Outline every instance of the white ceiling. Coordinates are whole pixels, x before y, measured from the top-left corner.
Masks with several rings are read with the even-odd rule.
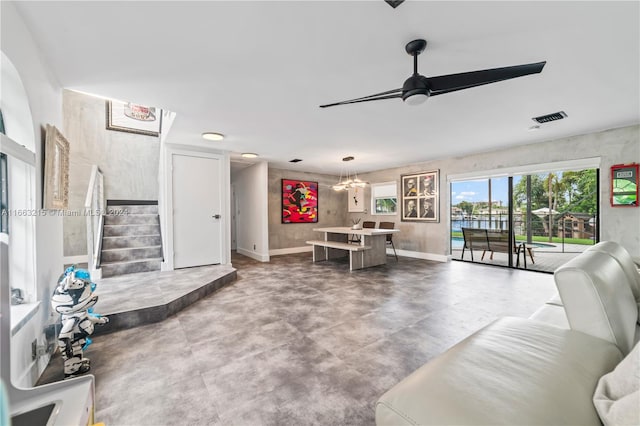
[[[339,174],[344,156],[354,155],[351,170],[362,172],[635,124],[640,123],[640,11],[638,2],[560,2],[556,1],[516,2],[439,2],[408,0],[395,10],[381,0],[363,1],[259,1],[63,2],[20,2],[16,4],[62,87],[168,109],[178,113],[168,141],[202,145],[201,132],[216,131],[228,135],[223,142],[205,142],[234,153],[254,152],[277,167]],[[419,73],[431,76],[542,61],[548,61],[542,73],[435,97],[415,108],[396,99],[319,109],[320,104],[349,99],[398,88],[412,72],[412,59],[403,51],[406,42],[423,37],[430,43],[419,59]],[[544,125],[534,133],[526,130],[534,124],[531,117],[564,110],[569,118]],[[295,165],[287,162],[295,157],[305,160]]]

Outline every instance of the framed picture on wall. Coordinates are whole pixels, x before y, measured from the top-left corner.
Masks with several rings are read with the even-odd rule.
[[[44,187],[43,208],[60,210],[68,208],[69,179],[69,143],[59,130],[54,126],[47,124],[45,136],[44,181]]]
[[[364,188],[358,187],[348,188],[348,212],[365,212],[364,201]]]
[[[401,191],[402,199],[401,206],[402,210],[401,215],[401,221],[439,222],[439,170],[434,171],[424,172],[401,176]]]
[[[619,164],[611,167],[611,176],[610,201],[612,207],[638,207],[639,185],[639,177],[638,179],[639,164]]]
[[[282,223],[318,223],[318,182],[287,179],[282,179],[281,191],[282,193]]]
[[[131,133],[158,137],[161,130],[162,110],[154,107],[149,107],[135,104],[128,102],[124,102],[113,100],[106,100],[106,129]]]

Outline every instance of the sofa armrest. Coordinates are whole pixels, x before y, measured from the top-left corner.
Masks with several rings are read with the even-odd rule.
[[[592,402],[592,396],[599,378],[613,369],[622,358],[620,350],[611,342],[571,330],[565,330],[532,320],[506,317],[490,324],[414,372],[382,396],[376,404],[376,425],[405,425],[538,424],[559,424],[601,425],[600,420]]]

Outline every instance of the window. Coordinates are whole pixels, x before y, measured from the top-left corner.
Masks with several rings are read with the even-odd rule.
[[[5,135],[0,133],[1,142],[0,173],[1,186],[0,191],[0,213],[2,232],[2,238],[9,242],[9,278],[12,289],[19,289],[24,302],[29,303],[36,302],[35,255],[36,250],[35,241],[36,216],[38,212],[36,208],[36,193],[35,154]]]
[[[0,153],[0,232],[4,233],[8,233],[8,188],[7,157],[4,153]]]
[[[583,159],[579,160],[517,167],[489,172],[478,172],[476,177],[472,173],[455,176],[449,175],[450,191],[451,254],[456,259],[514,267],[520,267],[543,272],[552,272],[559,266],[598,241],[598,205],[599,159]],[[472,239],[474,230],[512,232],[514,243],[508,253],[473,258],[471,243],[476,244]],[[480,244],[491,245],[490,237]],[[465,228],[473,228],[465,235]],[[529,257],[529,264],[521,262]]]
[[[372,206],[371,210],[373,215],[395,215],[397,211],[397,182],[387,182],[385,183],[371,184],[371,194]]]

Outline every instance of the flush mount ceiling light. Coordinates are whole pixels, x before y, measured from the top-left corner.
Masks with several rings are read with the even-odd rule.
[[[342,170],[341,172],[339,182],[331,186],[335,191],[339,191],[344,190],[351,188],[359,187],[363,188],[370,183],[369,182],[363,181],[358,178],[356,172],[352,175],[347,168],[346,176],[343,180],[344,175]],[[354,160],[354,156],[347,156],[342,159],[343,162],[348,162]]]
[[[258,156],[258,154],[254,153],[243,153],[242,152],[241,157],[246,158],[257,158]]]
[[[224,135],[220,133],[214,132],[206,132],[202,134],[202,138],[207,140],[214,141],[220,141],[224,139]]]

